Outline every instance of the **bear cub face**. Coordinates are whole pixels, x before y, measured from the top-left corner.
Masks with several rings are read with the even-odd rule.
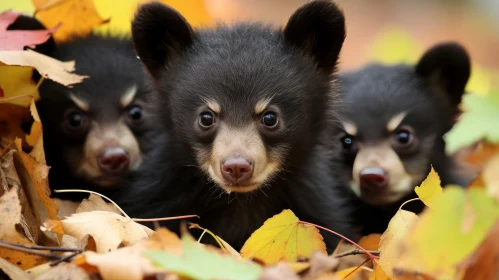
[[[133,38],[139,55],[153,77],[161,95],[157,103],[163,108],[169,108],[170,113],[164,114],[162,123],[167,124],[186,145],[189,153],[194,155],[195,164],[218,186],[227,192],[247,193],[271,184],[276,178],[297,166],[317,141],[319,132],[325,125],[327,110],[330,106],[330,75],[334,70],[345,35],[344,19],[342,14],[334,4],[328,1],[314,1],[296,11],[282,32],[259,24],[239,24],[232,27],[220,26],[214,29],[194,31],[182,16],[169,7],[160,3],[151,3],[141,6],[132,24]]]
[[[427,176],[431,164],[441,176],[443,183],[457,183],[445,176],[450,173],[447,155],[443,152],[445,146],[442,136],[451,128],[458,113],[458,107],[470,74],[470,60],[464,48],[454,43],[443,43],[434,46],[426,52],[415,66],[398,65],[390,66],[371,64],[359,70],[341,75],[340,80],[344,88],[345,110],[341,118],[345,133],[341,141],[343,145],[346,163],[351,167],[351,188],[355,194],[368,204],[375,206],[383,206],[397,201],[412,193],[415,186],[420,184]]]
[[[90,35],[85,37],[77,37],[58,45],[46,54],[62,61],[75,60],[76,74],[90,76],[79,83],[70,88],[47,80],[43,82],[40,88],[41,99],[38,103],[40,114],[44,127],[44,142],[46,147],[48,164],[53,167],[51,182],[56,188],[73,186],[77,183],[72,179],[66,183],[67,178],[77,178],[89,187],[106,188],[116,187],[124,175],[138,168],[142,161],[143,155],[148,151],[149,135],[152,126],[147,109],[147,87],[144,83],[142,67],[134,52],[133,44],[130,39],[99,35]]]

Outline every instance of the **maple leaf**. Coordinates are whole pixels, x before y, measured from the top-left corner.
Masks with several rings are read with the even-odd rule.
[[[59,27],[59,24],[50,29],[46,30],[6,30],[9,25],[13,23],[21,14],[21,13],[16,12],[9,10],[0,14],[0,50],[23,50],[25,46],[33,48],[37,45],[45,43],[50,37]]]
[[[109,21],[109,19],[102,19],[99,15],[92,0],[32,0],[35,7],[35,15],[45,26],[52,27],[57,26],[60,22],[63,25],[52,35],[56,41],[64,41],[68,39],[73,35],[78,35],[82,36],[87,35],[92,32],[93,29]]]
[[[72,73],[75,69],[74,65],[74,61],[62,62],[31,50],[25,51],[0,51],[0,64],[20,66],[26,66],[34,68],[44,77],[71,88],[71,84],[79,83],[89,76],[83,76]]]
[[[462,147],[470,145],[479,140],[483,139],[492,143],[499,143],[499,129],[497,129],[497,121],[499,118],[499,92],[492,92],[485,95],[481,95],[470,93],[466,93],[463,97],[463,106],[465,111],[458,122],[453,127],[444,137],[446,144],[446,152],[450,154]]]
[[[381,237],[379,244],[380,256],[379,265],[382,270],[390,277],[394,278],[393,269],[398,262],[399,258],[398,251],[398,247],[409,231],[412,224],[418,220],[418,216],[412,212],[404,210],[399,210],[390,221],[388,227]]]
[[[172,272],[177,274],[195,279],[203,280],[214,279],[224,279],[251,280],[255,279],[260,275],[262,271],[261,267],[254,263],[249,261],[243,261],[235,259],[230,256],[212,250],[208,250],[206,246],[198,243],[186,232],[181,238],[183,254],[178,256],[166,251],[149,251],[144,253],[146,257],[152,260],[156,267],[163,269],[167,272]]]
[[[20,188],[14,187],[0,197],[0,240],[7,242],[24,245],[36,245],[17,231],[16,226],[21,223],[21,206],[18,193]],[[9,261],[10,263],[15,264],[22,269],[27,269],[38,265],[47,261],[42,257],[33,255],[23,252],[0,247],[0,257]]]
[[[305,258],[309,258],[315,250],[326,253],[326,247],[323,238],[315,227],[307,225],[301,224],[299,220],[291,210],[287,209],[268,219],[260,228],[255,231],[245,243],[241,251],[241,255],[246,258],[257,258],[268,264],[275,264],[281,260],[294,261],[301,257]]]
[[[403,271],[422,272],[432,277],[454,279],[459,272],[455,268],[478,247],[499,217],[499,206],[493,198],[489,197],[484,189],[472,189],[466,190],[460,187],[451,185],[445,188],[441,196],[436,199],[434,207],[423,212],[420,219],[402,241],[398,255],[399,259],[395,267]]]
[[[442,194],[442,190],[440,178],[437,172],[436,173],[432,166],[431,169],[426,179],[422,182],[420,186],[416,186],[414,190],[418,196],[425,205],[429,207],[433,207],[435,199]]]
[[[122,216],[115,213],[103,211],[93,211],[74,214],[60,221],[48,221],[54,226],[50,227],[46,226],[47,229],[56,233],[62,233],[54,229],[59,229],[58,225],[61,224],[63,233],[74,237],[81,240],[88,234],[94,238],[96,245],[96,251],[100,253],[117,249],[120,246],[128,246],[136,243],[145,238],[149,238],[153,231],[145,226],[138,224],[130,219]]]

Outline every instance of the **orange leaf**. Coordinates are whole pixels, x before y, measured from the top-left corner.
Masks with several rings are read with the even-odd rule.
[[[110,19],[104,20],[99,16],[92,0],[61,0],[57,1],[49,0],[44,1],[36,0],[33,3],[36,9],[35,14],[38,19],[47,27],[53,27],[62,22],[62,25],[57,32],[52,35],[56,41],[65,41],[72,35],[86,35],[92,32],[94,28],[108,22]]]
[[[378,250],[379,246],[380,238],[381,238],[381,234],[369,234],[371,235],[364,236],[359,240],[358,245],[367,250]]]

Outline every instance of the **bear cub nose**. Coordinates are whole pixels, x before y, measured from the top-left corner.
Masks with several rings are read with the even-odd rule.
[[[380,191],[384,191],[388,186],[388,174],[380,167],[369,167],[360,171],[360,186],[363,191],[373,192]]]
[[[101,153],[98,158],[98,162],[101,169],[104,173],[112,174],[114,175],[123,173],[127,169],[129,162],[129,158],[127,153],[121,148],[108,148]]]
[[[222,164],[221,172],[224,179],[234,184],[238,185],[243,184],[251,178],[253,174],[253,163],[243,158],[239,157],[229,158],[225,160]]]

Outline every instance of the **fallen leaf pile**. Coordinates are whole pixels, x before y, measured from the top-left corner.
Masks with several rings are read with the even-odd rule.
[[[355,245],[342,239],[332,255],[327,255],[323,237],[316,227],[300,219],[289,209],[270,218],[253,233],[239,252],[213,232],[196,224],[184,225],[181,237],[163,227],[152,229],[139,224],[113,204],[94,194],[79,203],[51,199],[48,178],[50,167],[46,164],[43,146],[43,127],[37,112],[38,87],[46,78],[67,86],[83,81],[84,77],[73,74],[74,62],[61,62],[30,50],[37,45],[44,43],[52,33],[57,41],[63,41],[73,34],[84,35],[112,19],[104,19],[97,13],[92,0],[33,0],[37,18],[50,29],[34,31],[6,29],[21,15],[13,10],[0,13],[0,278],[15,279],[168,279],[256,279],[263,280],[286,279],[321,279],[325,280],[352,279],[499,279],[499,244],[496,240],[499,233],[499,119],[499,92],[484,94],[467,93],[463,99],[463,114],[456,125],[445,137],[449,154],[477,145],[466,157],[466,164],[481,171],[475,181],[467,188],[440,185],[439,175],[432,169],[427,178],[415,191],[419,197],[428,207],[420,215],[401,209],[393,216],[385,233],[364,236]],[[219,246],[207,245],[193,239],[190,229],[206,231],[208,238],[215,238]],[[33,70],[43,77],[39,82],[32,81]]]

